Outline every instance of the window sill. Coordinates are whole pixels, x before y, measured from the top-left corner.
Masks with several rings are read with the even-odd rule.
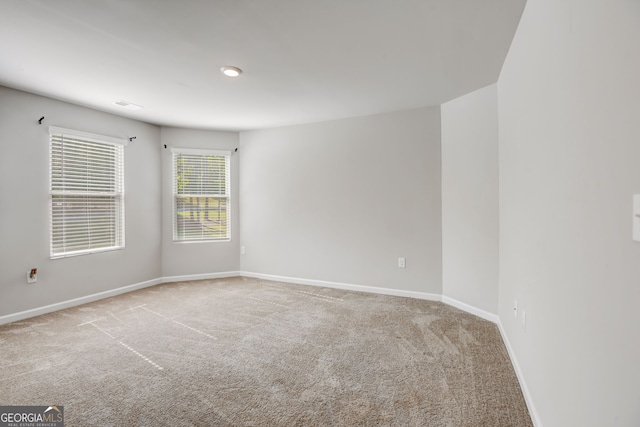
[[[103,248],[88,250],[70,252],[59,254],[50,254],[50,259],[60,259],[78,256],[94,254],[98,253],[115,251],[122,250],[126,247],[122,246],[118,246],[114,247]]]
[[[188,244],[207,243],[222,243],[231,242],[231,239],[212,239],[210,240],[173,240],[172,243],[175,244]]]

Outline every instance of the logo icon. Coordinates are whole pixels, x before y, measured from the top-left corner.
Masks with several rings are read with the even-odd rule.
[[[59,405],[52,405],[48,406],[0,406],[0,427],[64,427],[64,407]]]

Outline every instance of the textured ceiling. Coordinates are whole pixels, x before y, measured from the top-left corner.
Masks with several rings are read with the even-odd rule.
[[[160,125],[223,130],[244,130],[318,121],[436,105],[496,82],[526,0],[93,0],[0,0],[0,84]],[[219,70],[222,65],[237,65],[245,71],[238,79],[225,78]],[[139,111],[129,111],[113,104],[122,99],[145,107]]]

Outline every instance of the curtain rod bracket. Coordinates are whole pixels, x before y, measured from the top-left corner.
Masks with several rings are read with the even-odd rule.
[[[45,116],[42,116],[38,121],[38,122],[41,126],[43,119],[44,121]]]
[[[131,142],[136,139],[136,136],[132,137],[130,137],[129,140]]]

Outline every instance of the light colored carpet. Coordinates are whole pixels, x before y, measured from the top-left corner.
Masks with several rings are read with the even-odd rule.
[[[496,325],[442,303],[242,278],[164,284],[0,327],[0,405],[64,405],[66,426],[492,426],[532,426],[519,385]]]

